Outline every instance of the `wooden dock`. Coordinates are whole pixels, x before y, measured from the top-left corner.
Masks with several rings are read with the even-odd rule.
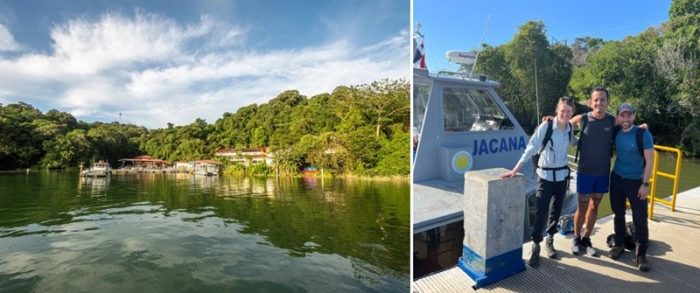
[[[676,211],[672,212],[668,206],[657,204],[654,208],[654,219],[649,221],[650,245],[648,251],[648,262],[651,268],[650,272],[640,272],[633,263],[634,252],[627,251],[617,260],[613,260],[608,257],[608,248],[605,241],[607,236],[613,232],[613,215],[598,219],[592,238],[593,246],[599,250],[601,257],[575,256],[570,253],[571,236],[562,236],[558,234],[555,238],[555,248],[559,251],[560,260],[549,260],[543,252],[540,265],[536,268],[527,267],[526,271],[477,290],[479,292],[664,292],[700,292],[700,186],[677,195]],[[413,282],[412,292],[474,292],[472,280],[456,266],[445,271],[424,277]],[[524,260],[529,257],[531,241],[523,245]],[[631,221],[631,211],[627,210],[627,221]]]
[[[112,169],[111,172],[114,175],[124,175],[145,174],[161,174],[180,173],[175,169],[169,168],[171,169],[159,168],[121,168],[117,169]]]

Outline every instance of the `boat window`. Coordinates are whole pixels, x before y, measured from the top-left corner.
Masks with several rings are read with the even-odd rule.
[[[447,132],[482,131],[505,129],[513,129],[513,124],[495,102],[487,90],[479,89],[457,88],[445,87],[443,91],[444,129]]]
[[[414,144],[417,144],[421,132],[426,110],[431,87],[429,83],[421,84],[414,82],[413,93],[413,140]]]

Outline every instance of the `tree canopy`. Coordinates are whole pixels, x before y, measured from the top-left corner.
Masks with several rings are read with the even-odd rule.
[[[526,129],[532,129],[538,124],[536,96],[539,96],[540,113],[550,113],[553,109],[552,105],[559,96],[565,95],[571,75],[573,55],[571,49],[561,44],[552,44],[547,40],[544,22],[529,21],[520,27],[518,31],[511,41],[499,47],[485,46],[480,54],[480,62],[476,66],[478,71],[488,74],[492,78],[501,82],[499,93],[517,118]]]
[[[632,103],[637,109],[637,121],[648,123],[657,144],[681,147],[686,155],[700,157],[700,0],[674,0],[669,10],[669,20],[660,26],[650,28],[640,34],[627,37],[620,41],[605,41],[599,38],[581,37],[569,46],[564,44],[548,42],[544,23],[530,21],[521,26],[511,41],[496,47],[485,45],[477,65],[478,70],[501,82],[499,92],[515,116],[527,130],[533,129],[540,120],[536,117],[535,94],[535,74],[540,98],[540,112],[547,115],[553,112],[556,98],[565,95],[573,96],[580,104],[587,104],[590,91],[594,86],[605,86],[609,92],[611,113],[622,102]]]
[[[51,110],[44,113],[26,103],[0,105],[0,170],[40,166],[46,168],[67,168],[87,163],[92,160],[107,160],[114,166],[118,159],[145,154],[169,161],[207,159],[212,158],[217,150],[227,148],[238,149],[260,147],[268,147],[275,153],[277,166],[284,172],[294,173],[304,166],[311,165],[337,173],[352,173],[370,175],[407,175],[409,171],[409,89],[409,83],[404,80],[380,80],[367,85],[338,87],[331,93],[324,93],[308,98],[295,90],[285,91],[265,104],[243,106],[234,113],[225,113],[211,125],[201,118],[185,126],[175,126],[170,122],[166,128],[150,129],[130,124],[77,121],[70,113]]]

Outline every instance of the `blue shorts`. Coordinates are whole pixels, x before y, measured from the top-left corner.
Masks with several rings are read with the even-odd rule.
[[[609,175],[589,175],[578,173],[577,176],[577,192],[580,194],[603,193],[607,193],[609,188]]]

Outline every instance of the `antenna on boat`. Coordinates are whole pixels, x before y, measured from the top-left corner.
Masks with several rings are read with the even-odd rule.
[[[485,25],[479,45],[479,47],[477,50],[476,55],[474,59],[474,63],[469,74],[469,78],[471,78],[476,64],[478,60],[479,53],[481,52],[482,48],[483,40],[487,32],[487,30],[491,15],[491,13],[489,13],[486,24]]]

